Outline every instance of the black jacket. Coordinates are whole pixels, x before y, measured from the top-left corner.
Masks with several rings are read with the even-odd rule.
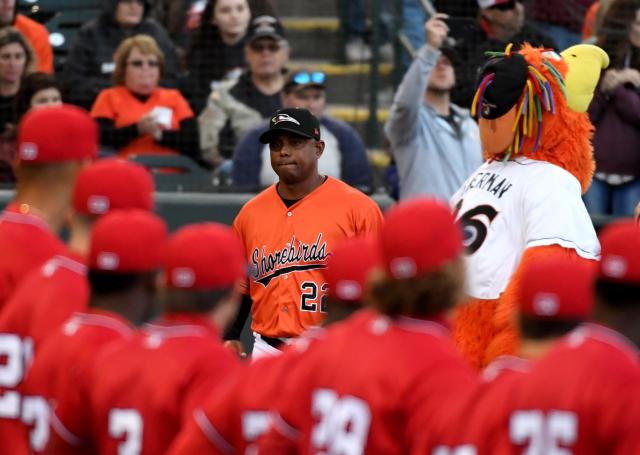
[[[131,36],[138,34],[147,34],[154,38],[165,55],[165,79],[161,85],[175,87],[179,74],[179,62],[175,47],[164,28],[154,20],[146,17],[149,10],[148,1],[145,10],[145,14],[140,24],[132,30],[121,29],[115,21],[114,16],[117,0],[105,0],[102,14],[97,18],[86,23],[81,27],[71,48],[66,64],[63,77],[67,101],[90,109],[99,92],[103,89],[112,86],[113,60],[115,52],[122,41]]]

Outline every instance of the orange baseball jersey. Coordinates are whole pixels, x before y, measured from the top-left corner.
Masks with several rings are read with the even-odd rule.
[[[19,419],[22,383],[35,352],[44,339],[69,318],[72,313],[85,308],[88,295],[88,288],[85,277],[85,266],[70,256],[57,255],[42,266],[34,269],[23,279],[9,300],[0,318],[0,345],[7,358],[4,368],[12,371],[12,375],[0,381],[0,396],[5,398],[5,403],[13,402],[14,409],[10,413]],[[2,441],[24,439],[24,428],[20,425],[8,424],[4,418],[0,423],[2,430]],[[14,436],[9,436],[9,432],[13,432]]]
[[[442,420],[452,399],[473,387],[477,380],[476,375],[456,351],[447,329],[437,322],[400,317],[392,319],[371,312],[332,326],[323,343],[317,343],[289,375],[281,388],[287,391],[287,400],[280,400],[272,428],[258,443],[260,454],[293,453],[311,454],[332,453],[366,453],[407,454],[415,450],[420,435],[444,424]],[[417,412],[427,408],[430,412],[430,420],[415,419],[426,414]]]
[[[95,118],[104,118],[113,120],[117,128],[128,126],[135,124],[145,115],[151,112],[156,108],[163,108],[171,110],[171,130],[177,130],[181,121],[194,116],[192,111],[187,102],[179,91],[172,89],[156,88],[152,94],[146,101],[142,101],[134,96],[125,86],[117,86],[101,91],[91,109],[91,116]],[[128,145],[119,150],[119,154],[124,157],[134,154],[152,153],[157,154],[176,154],[175,150],[160,145],[149,135],[145,135],[131,141]]]
[[[505,390],[494,402],[485,404],[491,407],[501,402],[508,402],[509,408],[503,419],[491,419],[496,423],[484,433],[492,444],[495,453],[506,454],[536,453],[611,454],[640,454],[640,408],[640,359],[637,347],[617,332],[596,324],[584,324],[561,340],[548,355],[535,363],[527,374],[522,375],[515,393]]]
[[[0,275],[0,315],[8,299],[20,280],[32,269],[38,266],[55,255],[66,251],[66,247],[62,242],[50,229],[46,222],[40,218],[30,213],[21,206],[11,202],[0,216]],[[0,419],[2,416],[2,410],[0,410]],[[0,378],[5,376],[0,374]]]
[[[56,447],[73,448],[83,445],[82,436],[86,434],[89,422],[88,393],[91,388],[90,379],[90,372],[100,350],[116,340],[132,336],[134,332],[129,322],[113,312],[91,309],[84,313],[76,313],[43,343],[38,352],[24,384],[24,391],[22,420],[29,428],[31,446],[36,452],[44,449],[51,438]],[[52,403],[55,414],[51,415]],[[50,426],[56,433],[49,431]]]
[[[326,181],[311,193],[288,208],[279,196],[276,184],[268,188],[244,205],[233,224],[234,229],[244,243],[250,268],[249,277],[249,293],[253,302],[252,311],[252,328],[255,332],[272,337],[291,337],[298,336],[309,327],[319,324],[324,318],[324,303],[327,287],[323,273],[328,255],[339,241],[350,237],[361,236],[379,231],[383,223],[382,213],[374,201],[359,191],[332,177],[327,177]]]
[[[204,315],[167,314],[154,324],[149,324],[134,337],[114,344],[102,352],[95,363],[92,376],[90,395],[91,426],[94,433],[90,437],[100,453],[164,454],[174,438],[193,413],[194,409],[226,379],[240,368],[238,358],[222,345],[219,332]]]
[[[304,356],[307,352],[309,345],[324,338],[326,331],[322,328],[316,328],[306,332],[292,345],[286,348],[282,356],[264,357],[253,363],[249,368],[240,370],[225,386],[209,395],[208,401],[200,408],[195,410],[192,418],[173,444],[168,454],[198,454],[203,453],[224,455],[231,452],[238,453],[254,453],[256,440],[269,429],[271,411],[282,397],[281,392],[283,382],[289,373]]]

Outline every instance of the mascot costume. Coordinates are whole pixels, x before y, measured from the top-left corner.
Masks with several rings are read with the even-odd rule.
[[[580,197],[590,185],[595,166],[591,141],[593,129],[586,112],[602,70],[608,66],[609,59],[604,51],[593,45],[575,45],[560,54],[525,44],[517,53],[509,45],[504,53],[488,53],[490,58],[481,71],[471,113],[478,116],[483,151],[486,161],[463,185],[453,197],[451,203],[456,217],[463,225],[467,250],[467,293],[471,300],[459,309],[454,318],[454,336],[458,346],[477,368],[482,368],[499,355],[516,354],[519,343],[514,312],[521,267],[533,257],[560,253],[584,261],[598,261],[599,243],[592,222]],[[542,295],[536,304],[552,315],[557,305],[553,295]]]

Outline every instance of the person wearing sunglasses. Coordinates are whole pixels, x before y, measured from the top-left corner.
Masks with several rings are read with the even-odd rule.
[[[280,93],[285,82],[285,67],[289,58],[289,44],[285,38],[283,26],[277,18],[265,15],[254,18],[250,24],[244,47],[244,56],[248,67],[237,80],[226,84],[222,84],[212,91],[207,101],[207,105],[198,118],[200,129],[200,146],[203,152],[203,158],[214,167],[218,166],[226,160],[225,166],[229,165],[238,140],[250,130],[269,117],[275,111],[282,107]]]
[[[174,87],[181,71],[176,48],[165,29],[156,21],[148,17],[151,4],[151,0],[108,0],[103,2],[103,11],[98,17],[84,24],[78,31],[69,51],[62,77],[67,101],[89,110],[101,90],[112,85],[112,78],[115,68],[114,55],[118,47],[125,39],[138,34],[149,35],[155,40],[165,57],[165,65],[163,85]]]
[[[325,144],[324,152],[318,162],[319,172],[323,175],[330,175],[366,193],[371,193],[373,184],[372,174],[364,144],[357,132],[350,125],[326,114],[326,88],[327,78],[324,72],[302,69],[288,75],[281,94],[282,104],[284,108],[306,108],[320,121],[320,132]],[[277,182],[278,177],[270,165],[270,151],[268,145],[260,144],[258,137],[270,126],[265,122],[247,133],[236,147],[233,158],[232,179],[234,185],[243,190],[256,191]]]
[[[152,37],[144,35],[136,35],[122,42],[116,53],[116,67],[114,73],[114,87],[105,89],[98,95],[90,114],[99,122],[102,146],[113,148],[122,157],[138,154],[173,154],[180,153],[197,159],[199,155],[197,140],[197,123],[188,103],[178,90],[160,87],[160,80],[164,72],[165,56]]]
[[[559,50],[554,40],[527,20],[525,8],[521,0],[477,0],[478,10],[477,22],[472,22],[465,26],[463,35],[456,37],[457,42],[456,49],[460,57],[459,63],[456,67],[456,74],[459,89],[453,93],[453,102],[465,108],[469,108],[473,98],[477,72],[486,59],[485,52],[490,51],[503,51],[508,43],[513,43],[513,49],[517,50],[524,41],[536,46]]]

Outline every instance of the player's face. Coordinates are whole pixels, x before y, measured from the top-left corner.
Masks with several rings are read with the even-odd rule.
[[[451,62],[447,56],[441,56],[438,61],[429,79],[428,87],[430,90],[443,91],[449,91],[455,86],[455,73]]]
[[[321,141],[317,141],[299,136],[291,133],[281,133],[273,138],[269,144],[270,152],[271,164],[274,171],[279,177],[280,181],[286,184],[295,184],[304,182],[318,175],[317,162],[321,155],[325,144]]]

